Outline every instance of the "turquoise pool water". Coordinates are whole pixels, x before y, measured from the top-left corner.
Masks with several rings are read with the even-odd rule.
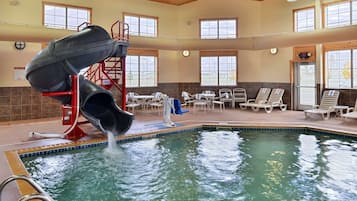
[[[27,158],[22,159],[31,176],[56,200],[61,201],[92,201],[149,200],[207,201],[230,200],[255,200],[259,201],[270,200],[304,200],[308,201],[319,200],[337,200],[342,201],[357,200],[357,140],[330,135],[314,134],[304,130],[242,130],[241,132],[233,131],[200,131],[183,133],[156,138],[124,143],[120,144],[121,149],[114,154],[108,154],[103,146],[58,154]]]

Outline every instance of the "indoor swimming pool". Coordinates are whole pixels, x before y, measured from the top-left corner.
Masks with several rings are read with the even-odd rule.
[[[74,150],[53,154],[43,154],[36,156],[22,155],[22,160],[32,178],[52,196],[55,200],[62,201],[134,200],[203,200],[301,200],[357,200],[357,140],[353,138],[315,132],[305,129],[243,129],[212,130],[197,130],[147,139],[120,143],[119,149],[114,152],[108,152],[106,146],[98,146],[84,149]]]

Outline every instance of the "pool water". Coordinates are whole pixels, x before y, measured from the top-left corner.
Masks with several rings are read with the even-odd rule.
[[[234,131],[197,131],[120,144],[120,149],[114,154],[107,153],[105,146],[32,158],[24,158],[23,162],[31,175],[56,201],[83,201],[156,200],[201,201],[236,200],[255,200],[259,201],[270,200],[304,200],[308,201],[321,200],[357,200],[357,139],[339,137],[331,135],[313,134],[303,130],[244,130],[240,132]]]

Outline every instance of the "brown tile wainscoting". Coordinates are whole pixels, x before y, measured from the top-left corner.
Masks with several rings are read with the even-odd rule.
[[[0,121],[6,121],[23,120],[44,118],[61,116],[61,106],[59,102],[49,97],[44,97],[40,93],[29,87],[0,87]],[[248,98],[255,98],[258,91],[261,87],[276,88],[281,88],[285,89],[283,100],[284,103],[288,104],[288,108],[291,108],[291,88],[290,83],[271,83],[249,82],[241,82],[234,86],[227,87],[211,86],[201,86],[200,83],[159,83],[157,87],[128,88],[127,92],[133,91],[142,94],[150,94],[157,91],[160,91],[167,94],[171,97],[181,98],[181,91],[187,91],[193,94],[201,92],[204,90],[212,90],[217,93],[220,88],[246,88]],[[354,106],[357,96],[357,90],[351,89],[339,89],[340,93],[339,104],[342,105]],[[112,93],[120,106],[121,96],[120,94],[115,88]]]
[[[0,87],[0,121],[6,121],[23,120],[43,118],[54,117],[61,115],[61,106],[59,102],[51,98],[47,97],[43,97],[40,93],[29,87]]]
[[[333,89],[340,91],[340,93],[338,103],[340,105],[347,105],[353,107],[354,107],[356,101],[357,95],[357,89]]]

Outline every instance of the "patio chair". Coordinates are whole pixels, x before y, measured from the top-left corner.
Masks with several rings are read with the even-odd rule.
[[[182,91],[181,97],[182,96],[184,100],[184,104],[183,102],[182,106],[191,106],[189,105],[193,106],[194,102],[195,101],[194,96],[189,93],[185,91]]]
[[[325,90],[323,94],[320,105],[315,105],[314,104],[313,109],[307,110],[304,111],[305,115],[305,119],[309,117],[309,114],[318,114],[322,116],[323,120],[325,120],[329,119],[330,115],[330,113],[335,111],[335,108],[334,108],[337,104],[339,95],[339,91],[333,90]]]
[[[341,114],[341,117],[345,118],[356,119],[357,119],[357,98],[355,104],[354,108],[351,107],[348,109],[346,114]]]
[[[195,97],[193,101],[193,108],[195,112],[197,109],[206,111],[209,107],[209,101],[205,96],[200,93],[199,94],[195,94]]]
[[[248,99],[246,103],[241,103],[240,106],[241,109],[247,109],[247,107],[255,106],[257,104],[265,103],[267,100],[271,91],[271,89],[269,88],[260,88],[257,95],[255,99]]]
[[[129,92],[126,96],[126,107],[128,111],[130,108],[133,114],[135,112],[135,108],[142,106],[141,105],[141,104],[137,102],[137,100],[132,98],[132,95],[133,97],[135,93],[131,92]]]
[[[150,105],[152,110],[156,109],[159,114],[160,114],[160,108],[164,107],[163,106],[163,98],[164,94],[161,92],[156,92],[152,93],[153,97],[149,102],[148,104]]]
[[[274,88],[270,94],[269,99],[265,102],[259,103],[255,103],[251,105],[251,107],[253,111],[259,111],[260,108],[263,108],[266,112],[267,113],[271,113],[274,107],[278,107],[282,110],[280,111],[284,111],[287,109],[287,105],[283,103],[282,98],[284,93],[284,89],[278,88]]]
[[[234,88],[233,91],[233,99],[234,105],[237,103],[243,103],[247,102],[247,97],[246,90],[243,88]]]
[[[233,94],[231,89],[225,88],[221,88],[223,89],[219,89],[219,101],[223,102],[226,103],[224,102],[228,102],[230,103],[232,107],[234,107]]]

